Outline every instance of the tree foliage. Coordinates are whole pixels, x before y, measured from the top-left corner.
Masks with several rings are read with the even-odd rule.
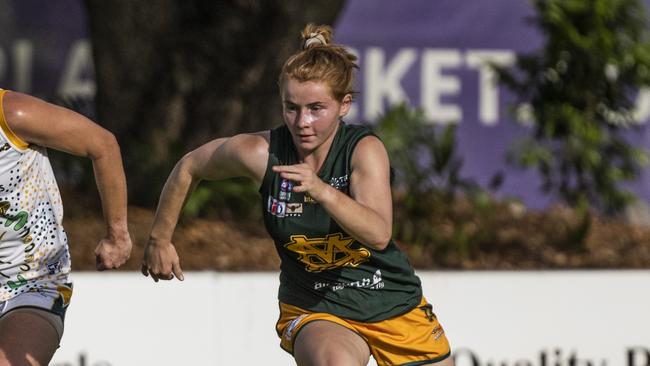
[[[623,188],[623,183],[635,180],[646,161],[646,152],[626,140],[634,126],[634,102],[637,91],[650,83],[650,48],[644,5],[637,0],[533,0],[536,13],[532,21],[545,37],[543,48],[536,53],[519,55],[514,70],[498,70],[501,82],[515,92],[528,105],[532,122],[529,138],[519,141],[513,146],[511,158],[520,166],[536,168],[543,180],[542,188],[573,205],[589,205],[611,213],[621,211],[634,196]]]
[[[269,128],[280,123],[281,110],[276,78],[284,60],[299,47],[299,33],[307,22],[332,24],[343,4],[343,0],[325,1],[290,1],[274,0],[256,1],[234,0],[227,1],[175,0],[144,1],[124,0],[109,1],[85,0],[93,48],[97,87],[96,106],[98,120],[116,134],[121,144],[129,186],[130,202],[145,206],[154,205],[162,186],[174,163],[186,152],[213,138]]]
[[[435,252],[451,251],[464,253],[477,243],[483,240],[486,234],[491,234],[494,230],[478,230],[468,231],[465,227],[466,221],[454,214],[454,205],[461,200],[468,202],[479,215],[489,229],[491,220],[492,205],[488,194],[473,180],[462,176],[461,172],[463,163],[462,157],[458,155],[455,123],[443,126],[430,123],[421,110],[412,109],[404,105],[398,105],[391,108],[372,128],[383,141],[391,160],[392,185],[394,206],[394,237],[399,241],[413,245],[434,248]],[[438,231],[438,220],[451,220],[452,233],[442,233]],[[492,180],[490,188],[497,189],[502,177],[496,173]]]

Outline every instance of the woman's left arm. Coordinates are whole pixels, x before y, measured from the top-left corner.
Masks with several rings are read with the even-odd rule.
[[[130,255],[132,244],[127,224],[127,202],[126,181],[119,146],[115,137],[112,133],[79,114],[71,110],[51,104],[37,98],[17,92],[6,92],[3,99],[3,104],[6,121],[13,133],[26,142],[62,151],[71,154],[92,159],[96,183],[100,196],[107,230],[106,235],[98,244],[95,251],[97,259],[96,265],[98,270],[117,268],[126,262]]]
[[[281,177],[293,180],[300,183],[292,188],[296,192],[306,192],[321,205],[342,228],[360,242],[376,250],[383,250],[388,244],[392,235],[392,200],[390,188],[390,172],[388,155],[382,142],[374,136],[366,136],[358,142],[351,159],[350,196],[346,195],[323,181],[305,164],[299,164],[291,166],[274,166],[274,171],[281,173]]]

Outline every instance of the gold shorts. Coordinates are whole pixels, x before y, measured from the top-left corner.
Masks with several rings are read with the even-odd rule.
[[[450,346],[443,329],[432,310],[432,306],[423,298],[420,304],[410,312],[383,321],[368,323],[355,321],[342,318],[326,313],[314,313],[288,304],[280,303],[280,317],[276,325],[276,330],[281,340],[281,347],[286,351],[293,354],[293,344],[302,327],[313,321],[320,320],[330,321],[345,327],[355,332],[367,343],[371,353],[379,366],[396,365],[422,365],[445,360],[450,354]]]

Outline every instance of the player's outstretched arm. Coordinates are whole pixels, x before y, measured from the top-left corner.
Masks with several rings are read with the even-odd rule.
[[[65,108],[51,104],[37,98],[17,92],[6,92],[3,99],[3,106],[6,121],[14,134],[27,143],[34,144],[88,158],[92,160],[96,183],[100,196],[107,229],[105,237],[101,239],[95,250],[97,270],[101,270],[117,268],[126,262],[130,255],[132,244],[127,225],[127,197],[126,182],[119,145],[113,134],[80,114]]]
[[[178,254],[172,241],[172,237],[184,205],[198,183],[202,180],[219,180],[228,178],[245,176],[251,178],[257,182],[261,182],[265,171],[268,158],[268,131],[254,134],[242,134],[227,138],[216,139],[187,154],[179,160],[170,174],[162,190],[148,242],[145,248],[141,270],[144,276],[150,275],[154,281],[163,280],[170,280],[175,277],[180,280],[184,279]]]

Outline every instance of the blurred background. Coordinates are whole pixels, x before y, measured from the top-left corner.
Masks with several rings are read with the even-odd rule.
[[[100,289],[123,283],[113,294],[132,286],[133,271],[138,269],[159,192],[174,164],[183,154],[214,138],[272,128],[282,123],[277,77],[284,60],[299,48],[299,33],[306,23],[332,24],[336,42],[348,46],[360,58],[355,105],[345,122],[371,125],[384,141],[396,173],[394,188],[395,237],[433,292],[453,298],[447,312],[461,346],[459,364],[568,365],[650,365],[650,343],[645,333],[633,331],[650,326],[647,316],[625,306],[644,306],[650,266],[650,176],[647,165],[650,142],[650,53],[647,0],[400,0],[258,1],[0,0],[0,87],[29,93],[80,112],[115,133],[121,145],[129,186],[129,221],[135,244],[132,258],[110,283],[85,271],[94,271],[93,249],[104,230],[90,162],[50,152],[62,192],[74,271],[80,272],[77,311],[107,294]],[[223,182],[202,182],[187,204],[175,238],[185,271],[203,271],[198,277],[211,289],[222,274],[235,283],[253,272],[269,283],[269,337],[259,342],[272,344],[269,353],[280,353],[272,333],[278,257],[261,224],[260,200],[255,187],[243,179]],[[613,354],[582,358],[585,349],[603,352],[590,321],[576,319],[574,310],[586,317],[585,309],[617,316],[612,326],[629,331]],[[481,332],[465,322],[478,305],[490,310],[479,322],[494,315],[514,316],[505,303],[516,309],[537,303],[533,325],[525,312],[518,329],[509,332],[506,325],[481,324]],[[90,360],[114,340],[109,338],[66,353],[64,342],[57,365],[126,365],[128,361]],[[505,351],[487,341],[485,330],[514,337]],[[169,304],[178,291],[195,293],[166,284],[168,291],[149,296]],[[539,316],[555,306],[568,321],[563,325]],[[602,300],[602,283],[618,290],[616,306]],[[519,345],[520,337],[535,328],[542,340]],[[207,329],[205,339],[222,339],[222,351],[238,349]],[[192,364],[228,364],[229,360],[206,357]],[[68,338],[88,331],[72,321]],[[130,294],[148,290],[152,285],[139,280]],[[210,317],[204,323],[219,328],[222,317]],[[222,311],[225,304],[213,299],[207,302]],[[566,340],[552,340],[556,332],[565,332]],[[505,297],[482,294],[488,287]],[[548,294],[564,294],[562,305]],[[133,315],[128,300],[123,312]],[[97,306],[119,306],[103,300]],[[162,364],[144,359],[138,364]],[[242,339],[251,335],[243,328]]]
[[[121,144],[128,181],[132,228],[138,240],[134,255],[140,255],[160,190],[174,164],[185,153],[214,138],[271,128],[282,123],[277,78],[282,62],[299,47],[299,31],[308,22],[334,25],[335,41],[348,46],[360,57],[355,105],[346,122],[372,125],[387,145],[395,172],[395,236],[420,268],[467,269],[560,268],[645,268],[650,262],[650,186],[647,162],[650,110],[650,62],[646,2],[638,0],[542,1],[406,1],[398,3],[371,0],[310,2],[252,1],[176,1],[136,2],[0,0],[0,86],[26,92],[81,112],[115,133]],[[260,200],[255,188],[246,180],[202,183],[189,201],[176,243],[187,250],[184,259],[187,269],[273,270],[278,262],[260,224]],[[93,269],[94,261],[85,239],[101,235],[101,217],[90,162],[51,151],[64,198],[76,269]],[[255,253],[219,243],[219,256],[204,256],[205,248],[215,248],[214,239],[236,236],[255,242]],[[127,269],[137,269],[138,260],[129,262]]]

